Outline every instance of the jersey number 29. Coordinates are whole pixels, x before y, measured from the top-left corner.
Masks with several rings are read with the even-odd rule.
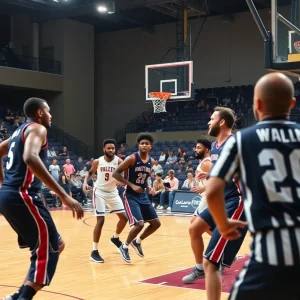
[[[279,150],[275,149],[265,149],[260,152],[258,157],[260,166],[265,167],[273,166],[273,170],[268,170],[263,174],[262,179],[270,202],[286,202],[290,203],[294,202],[293,198],[296,194],[299,200],[300,198],[300,187],[296,187],[296,189],[294,196],[291,186],[287,187],[282,186],[282,182],[287,178],[289,170],[293,173],[290,175],[300,186],[300,164],[299,160],[300,154],[300,150],[296,149],[291,152],[288,158],[288,162],[286,162],[283,155]]]

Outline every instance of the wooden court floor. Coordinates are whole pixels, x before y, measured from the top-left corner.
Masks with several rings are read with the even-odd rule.
[[[59,231],[66,243],[66,247],[60,258],[57,271],[51,285],[38,294],[34,299],[46,300],[83,299],[89,300],[108,299],[139,299],[143,300],[158,299],[191,299],[206,300],[205,291],[141,283],[145,279],[185,269],[194,266],[193,254],[190,247],[188,229],[190,218],[175,216],[160,216],[162,225],[159,230],[143,242],[143,247],[145,258],[138,257],[134,251],[130,249],[132,264],[127,264],[122,260],[116,248],[108,242],[115,230],[116,216],[112,215],[107,216],[102,233],[99,250],[105,261],[104,265],[90,262],[89,257],[91,249],[93,228],[95,220],[89,212],[85,213],[85,221],[72,220],[70,211],[60,210],[51,212]],[[29,250],[18,248],[16,235],[2,216],[0,216],[0,230],[1,234],[0,255],[0,298],[14,291],[22,282],[26,274],[29,264]],[[250,237],[247,236],[238,254],[248,254]],[[130,227],[126,227],[120,238],[124,240]],[[228,294],[223,293],[222,300],[228,299]],[[205,234],[205,244],[209,242],[209,236]]]

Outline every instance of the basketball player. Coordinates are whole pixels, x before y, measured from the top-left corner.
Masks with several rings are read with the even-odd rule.
[[[72,209],[73,215],[80,219],[83,217],[83,211],[79,203],[70,197],[58,184],[46,169],[45,164],[47,157],[47,129],[51,124],[51,119],[50,108],[45,100],[37,98],[29,98],[24,105],[24,111],[27,121],[16,129],[9,140],[3,141],[0,145],[0,187],[0,212],[5,218],[18,235],[18,241],[20,248],[29,247],[31,252],[31,261],[29,271],[24,283],[16,293],[3,299],[12,300],[18,299],[23,300],[32,299],[36,293],[46,285],[49,285],[54,274],[58,261],[59,253],[63,248],[63,242],[56,229],[55,225],[49,212],[44,205],[40,196],[42,182],[58,195],[61,199],[63,204]],[[3,171],[2,158],[8,154],[8,160],[6,164],[6,171],[4,176]]]
[[[260,122],[237,133],[236,138],[230,138],[226,144],[219,160],[211,170],[207,191],[207,201],[220,233],[224,238],[235,239],[240,237],[240,227],[245,227],[244,223],[228,219],[224,211],[224,204],[223,191],[226,184],[234,175],[241,179],[245,209],[249,230],[253,237],[250,261],[246,263],[231,291],[230,300],[264,300],[268,299],[277,300],[281,299],[290,300],[300,300],[299,284],[300,280],[300,169],[300,125],[289,121],[289,114],[295,103],[293,82],[284,75],[279,73],[271,73],[262,77],[255,86],[253,108],[255,117]]]
[[[191,245],[195,258],[196,264],[195,268],[191,272],[191,273],[183,277],[182,281],[187,284],[188,283],[192,283],[198,279],[202,278],[205,276],[202,263],[203,263],[204,244],[202,235],[198,232],[202,232],[201,227],[203,223],[199,216],[203,210],[207,208],[207,203],[205,197],[205,187],[207,180],[205,179],[199,181],[199,186],[196,186],[191,189],[191,192],[197,193],[201,195],[201,200],[198,207],[195,211],[189,230]],[[206,139],[198,139],[195,149],[195,158],[201,160],[197,168],[196,174],[201,172],[207,174],[210,170],[212,165],[210,156],[211,142]]]
[[[230,267],[234,260],[237,253],[241,246],[247,231],[244,227],[242,231],[240,238],[234,241],[228,241],[221,237],[210,213],[208,209],[204,209],[199,215],[199,228],[201,228],[199,235],[210,230],[212,231],[212,236],[204,255],[203,265],[206,279],[207,300],[219,300],[221,295],[221,286],[222,288],[221,278],[219,270],[223,267]],[[211,154],[212,166],[216,163],[225,144],[232,135],[232,129],[235,119],[234,114],[231,109],[220,107],[216,107],[208,124],[209,126],[208,135],[216,137],[216,141],[212,143],[211,150]],[[228,182],[224,192],[226,212],[229,217],[236,220],[245,220],[243,209],[243,205],[239,189],[236,183],[233,180]],[[207,174],[200,174],[198,178],[202,179],[207,177]]]
[[[104,156],[94,160],[91,168],[88,174],[85,178],[83,186],[84,190],[88,191],[88,183],[96,171],[97,173],[97,179],[94,183],[93,196],[94,214],[97,218],[97,222],[94,229],[93,238],[93,246],[90,259],[95,262],[99,263],[103,263],[104,261],[100,255],[98,249],[98,245],[100,238],[102,229],[105,219],[105,205],[107,204],[110,209],[110,213],[116,213],[119,219],[117,224],[115,233],[111,239],[111,241],[118,249],[122,244],[119,238],[119,236],[125,227],[127,222],[127,219],[122,201],[119,195],[115,179],[111,176],[114,171],[123,160],[115,155],[115,151],[116,142],[112,139],[106,139],[103,143]]]
[[[130,231],[125,243],[119,249],[124,260],[129,263],[131,262],[128,249],[129,245],[132,246],[140,257],[144,257],[141,242],[150,235],[154,233],[161,225],[155,210],[152,205],[145,191],[146,189],[150,190],[151,187],[148,186],[148,181],[154,161],[149,155],[154,139],[149,133],[140,133],[137,138],[137,140],[139,151],[134,153],[125,159],[123,163],[117,168],[113,174],[113,177],[118,181],[126,185],[126,189],[124,195],[124,205],[129,221],[129,225],[134,227]],[[142,231],[145,222],[149,222],[148,226],[138,238],[135,237]],[[124,171],[127,174],[126,179],[121,175]]]

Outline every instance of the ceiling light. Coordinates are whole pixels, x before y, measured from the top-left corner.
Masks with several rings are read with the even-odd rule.
[[[107,12],[107,7],[102,5],[99,5],[97,8],[98,11],[102,13]]]

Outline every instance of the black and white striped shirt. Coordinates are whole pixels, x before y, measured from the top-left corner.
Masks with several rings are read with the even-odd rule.
[[[260,122],[256,125],[243,130],[228,139],[218,160],[210,172],[210,177],[219,177],[228,182],[234,177],[238,177],[241,183],[244,203],[244,209],[248,223],[249,229],[254,238],[252,251],[257,261],[267,263],[271,265],[300,265],[300,125],[283,119],[270,119]]]

